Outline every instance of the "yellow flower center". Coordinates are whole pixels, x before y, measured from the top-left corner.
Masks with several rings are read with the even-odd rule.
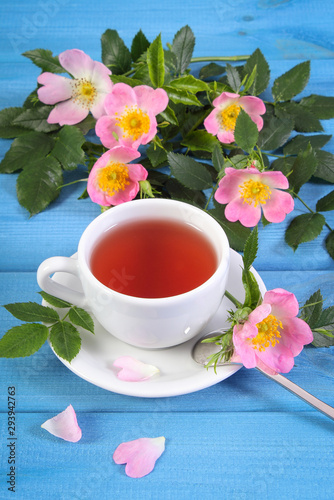
[[[265,351],[266,348],[270,346],[270,345],[274,347],[280,341],[277,339],[281,338],[279,328],[283,329],[281,321],[277,319],[273,314],[269,314],[265,319],[256,325],[258,332],[257,336],[251,339],[252,346],[255,350],[259,350],[260,352]]]
[[[79,78],[81,79],[76,79],[72,81],[72,97],[75,102],[79,103],[83,107],[89,109],[93,104],[97,95],[97,91],[95,87],[87,80],[83,78]]]
[[[233,131],[235,128],[236,121],[242,107],[236,104],[232,104],[221,112],[221,127],[228,131]]]
[[[120,163],[110,163],[105,167],[100,169],[97,175],[97,184],[100,190],[104,191],[108,196],[112,196],[116,193],[125,189],[126,186],[130,184],[129,175],[129,170],[126,164]]]
[[[247,180],[243,184],[238,186],[240,189],[239,193],[242,199],[243,197],[243,203],[246,203],[250,205],[254,203],[254,206],[257,207],[259,203],[264,205],[269,198],[270,200],[271,191],[269,186],[259,181],[256,181],[252,179]]]
[[[122,128],[123,132],[123,137],[130,137],[134,140],[136,140],[141,136],[149,132],[150,124],[150,119],[147,113],[144,113],[140,108],[134,107],[130,108],[126,107],[124,113],[120,117],[116,117],[116,122],[118,126]]]

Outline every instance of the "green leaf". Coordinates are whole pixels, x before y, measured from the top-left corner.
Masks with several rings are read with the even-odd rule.
[[[290,100],[298,94],[304,89],[308,82],[310,74],[310,61],[305,61],[295,66],[291,69],[279,77],[275,80],[273,85],[272,92],[275,102],[279,101],[283,101]]]
[[[314,174],[315,177],[322,179],[331,183],[334,183],[334,155],[328,151],[319,150],[315,152],[317,160],[317,168]]]
[[[107,29],[103,34],[101,38],[102,52],[102,62],[109,68],[110,68],[113,74],[123,74],[131,69],[131,55],[129,49],[125,45],[123,40],[121,39],[116,30]]]
[[[296,250],[301,243],[308,242],[314,240],[320,234],[325,223],[325,219],[323,215],[318,213],[312,213],[308,214],[304,214],[300,215],[293,219],[286,231],[285,236],[285,240],[287,244],[295,250]]]
[[[34,49],[36,50],[25,51],[22,55],[30,59],[34,64],[40,68],[45,72],[58,73],[65,73],[66,71],[60,64],[58,56],[53,56],[52,51],[43,49]]]
[[[6,139],[13,138],[19,136],[28,132],[26,128],[18,125],[13,125],[14,120],[24,111],[24,108],[18,107],[9,107],[11,108],[6,108],[0,111],[0,138]]]
[[[185,186],[191,189],[200,190],[211,187],[212,183],[210,174],[206,168],[202,165],[191,158],[188,157],[181,154],[172,153],[168,153],[167,158],[171,168],[171,171],[175,178]]]
[[[4,158],[0,164],[0,173],[11,173],[26,168],[30,165],[35,165],[39,162],[51,151],[54,144],[54,140],[44,133],[27,131],[25,135],[19,137],[14,140],[10,148],[6,153]]]
[[[86,118],[80,122],[74,125],[74,127],[81,131],[82,134],[84,135],[88,134],[89,131],[95,128],[96,122],[95,118],[90,114],[88,114]]]
[[[209,210],[210,215],[212,215],[223,228],[228,238],[231,248],[237,251],[243,251],[245,243],[251,232],[251,229],[245,227],[238,222],[233,223],[227,220],[224,213],[225,209],[225,206],[218,203],[219,202],[214,201],[214,208]]]
[[[63,183],[62,170],[58,162],[53,157],[48,157],[33,165],[28,165],[20,174],[17,180],[17,196],[20,204],[29,211],[31,216],[40,212],[46,208],[52,201],[56,199],[59,194],[59,189]]]
[[[39,291],[41,292],[38,292],[43,298],[46,302],[53,306],[57,308],[67,308],[71,307],[71,304],[70,303],[58,298],[51,295],[43,291]]]
[[[315,326],[317,328],[324,327],[334,323],[334,306],[330,306],[322,311],[320,316]]]
[[[155,168],[167,162],[167,155],[166,151],[159,147],[155,147],[153,146],[155,145],[151,144],[147,147],[146,153],[151,163],[153,168]]]
[[[133,75],[133,79],[141,82],[141,84],[145,84],[152,87],[152,83],[150,78],[149,71],[147,64],[145,63],[146,64],[139,65],[136,69],[134,74]]]
[[[308,145],[307,149],[299,153],[292,167],[292,171],[288,178],[290,187],[297,195],[302,185],[309,181],[312,176],[316,170],[317,166],[317,159],[315,153],[312,149],[310,145]]]
[[[313,149],[320,149],[331,139],[331,135],[318,134],[310,136],[298,135],[296,136],[284,146],[283,151],[284,155],[291,155],[298,154],[302,150],[306,149],[307,145],[310,144]]]
[[[50,333],[50,341],[53,348],[56,354],[70,363],[79,352],[81,347],[81,340],[80,335],[77,329],[70,323],[66,321],[60,321],[51,328]]]
[[[322,325],[318,325],[319,320],[322,312],[323,306],[323,298],[320,290],[313,293],[303,306],[300,316],[303,320],[307,322],[311,329],[312,329],[318,326],[324,326]]]
[[[60,131],[55,137],[55,145],[51,153],[52,156],[59,161],[59,162],[65,170],[72,170],[77,168],[78,164],[83,164],[85,161],[85,154],[81,147],[85,141],[85,137],[79,129],[73,126],[64,125]]]
[[[46,121],[52,109],[52,106],[42,106],[40,107],[27,109],[14,119],[13,124],[17,126],[23,127],[27,129],[46,133],[54,131],[60,128],[59,124],[50,124]]]
[[[198,100],[196,96],[184,90],[181,90],[171,86],[166,86],[166,84],[163,88],[167,93],[170,100],[176,104],[193,105],[198,106],[202,106],[201,102]]]
[[[220,144],[216,145],[215,146],[212,153],[212,162],[214,167],[217,172],[221,172],[224,170],[224,166],[225,160]]]
[[[183,90],[190,92],[195,93],[202,91],[210,91],[210,87],[206,83],[201,80],[195,78],[195,77],[191,75],[187,75],[176,79],[170,82],[170,86],[178,89]]]
[[[293,121],[289,118],[282,119],[273,116],[267,117],[265,114],[264,121],[264,126],[259,135],[258,145],[262,150],[269,151],[273,151],[279,148],[284,145],[290,136],[294,126]]]
[[[226,69],[226,67],[213,62],[202,67],[199,72],[199,76],[201,79],[205,79],[210,78],[221,75],[221,74],[225,73]]]
[[[147,51],[147,62],[148,66],[149,74],[152,84],[156,87],[162,87],[164,83],[165,76],[164,53],[161,40],[161,34],[159,34],[155,40],[151,44]]]
[[[269,66],[260,49],[256,49],[253,53],[248,59],[243,69],[243,75],[251,75],[256,66],[256,71],[255,76],[253,82],[251,86],[248,90],[250,94],[256,96],[264,92],[269,84],[270,75],[270,71]]]
[[[238,147],[249,153],[252,151],[256,144],[259,136],[257,126],[252,120],[248,114],[242,109],[241,109],[239,114],[237,118],[234,133],[234,138],[236,143]]]
[[[312,344],[314,346],[320,348],[333,346],[334,344],[334,329],[333,325],[329,325],[329,327],[325,329],[327,334],[323,334],[317,331],[313,331],[313,336],[314,338]]]
[[[281,103],[276,106],[276,113],[278,117],[282,117],[283,119],[287,116],[293,120],[294,124],[294,129],[298,132],[310,133],[313,132],[320,132],[324,130],[319,120],[310,112],[304,107],[295,102],[287,102],[285,103]]]
[[[177,74],[183,74],[190,64],[195,44],[195,38],[193,33],[190,27],[186,25],[178,31],[174,37],[173,42],[171,49],[175,55],[177,59]]]
[[[26,303],[16,303],[8,304],[4,306],[14,317],[22,321],[29,322],[38,322],[53,323],[59,319],[58,313],[53,309],[49,307],[41,305],[35,302],[28,302]]]
[[[211,134],[210,134],[205,130],[196,130],[189,134],[181,141],[181,145],[186,147],[192,151],[204,151],[213,152],[214,148],[220,144],[217,138]]]
[[[131,56],[133,61],[137,61],[142,54],[147,50],[150,45],[150,42],[149,42],[144,34],[141,29],[140,29],[135,36],[132,42],[131,49]]]
[[[168,122],[172,125],[179,126],[179,123],[175,114],[174,110],[169,106],[167,106],[167,107],[164,111],[160,113],[160,115],[163,119],[164,120]]]
[[[333,190],[325,196],[318,200],[316,205],[316,209],[318,212],[329,211],[334,210],[334,190]]]
[[[331,231],[327,237],[325,243],[327,252],[328,252],[332,259],[334,259],[334,231]]]
[[[242,282],[244,287],[245,293],[245,298],[243,306],[246,307],[250,307],[251,309],[255,309],[259,302],[261,297],[261,293],[257,281],[254,276],[253,273],[248,270],[243,270],[242,275]]]
[[[247,239],[244,248],[243,262],[244,268],[245,271],[249,271],[249,270],[256,258],[258,250],[258,231],[257,227],[255,227]]]
[[[130,77],[126,77],[122,75],[111,74],[110,77],[111,80],[114,84],[119,83],[124,83],[132,87],[135,87],[139,85],[142,85],[143,83],[141,80]],[[145,65],[146,69],[148,68]]]
[[[293,166],[294,163],[296,159],[294,156],[279,158],[273,161],[270,167],[276,171],[280,171],[286,176],[288,176],[292,170]]]
[[[94,334],[94,324],[93,320],[89,314],[88,312],[81,308],[74,306],[70,309],[69,313],[69,317],[70,321],[76,325],[81,327],[89,331]]]
[[[37,323],[31,323],[29,324],[25,324],[11,328],[0,340],[0,357],[7,358],[27,357],[38,351],[46,341],[48,336],[48,328],[44,325]]]
[[[241,81],[238,70],[234,67],[228,63],[226,65],[226,74],[228,83],[231,88],[235,91],[239,91],[241,85]]]
[[[319,119],[330,119],[334,118],[334,97],[324,96],[313,94],[304,98],[300,101],[300,105],[305,107],[307,109]]]

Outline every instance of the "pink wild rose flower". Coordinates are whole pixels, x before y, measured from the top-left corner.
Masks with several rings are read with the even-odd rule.
[[[225,211],[225,215],[228,220],[232,222],[240,221],[240,223],[246,227],[254,227],[260,221],[262,208],[264,216],[269,222],[278,223],[283,221],[286,215],[294,209],[294,201],[291,195],[280,189],[287,189],[289,185],[288,179],[284,176],[282,172],[274,171],[261,172],[253,166],[246,169],[237,169],[230,167],[225,169],[225,175],[221,180],[214,196],[217,201],[222,204],[227,204]]]
[[[125,471],[128,476],[134,478],[140,478],[150,473],[154,468],[156,460],[161,456],[165,449],[165,437],[159,437],[157,438],[141,438],[120,444],[114,452],[113,458],[116,464],[122,464],[126,463]]]
[[[253,96],[244,96],[242,97],[238,94],[224,92],[213,101],[214,109],[204,121],[204,125],[207,131],[213,135],[216,135],[219,141],[228,144],[234,142],[234,132],[236,121],[241,109],[245,111],[256,125],[259,131],[263,128],[263,120],[260,115],[264,114],[266,110],[265,106],[262,100]]]
[[[233,341],[235,352],[232,360],[241,362],[247,368],[257,367],[272,375],[280,372],[287,373],[294,367],[294,359],[302,350],[304,345],[309,344],[313,339],[313,334],[308,324],[297,316],[299,309],[298,302],[294,294],[282,289],[278,288],[266,292],[262,303],[250,313],[245,323],[234,326],[233,333]]]
[[[106,116],[101,117],[97,122],[96,127],[96,134],[100,137],[102,144],[109,149],[119,144],[135,148],[136,149],[142,144],[147,144],[153,139],[157,132],[157,124],[156,115],[164,111],[168,103],[168,96],[164,89],[154,89],[145,85],[138,86],[133,88],[126,84],[122,83],[118,83],[114,85],[111,93],[106,97],[105,104]]]
[[[140,188],[139,182],[147,179],[148,171],[140,164],[136,164],[128,163],[139,157],[140,153],[132,148],[121,146],[117,146],[102,155],[95,163],[89,175],[87,186],[88,193],[92,201],[103,206],[117,205],[134,199],[138,193]]]
[[[106,96],[112,89],[113,85],[109,76],[111,72],[104,64],[92,60],[89,56],[79,49],[73,49],[62,52],[59,56],[59,61],[61,65],[67,72],[73,76],[73,79],[48,72],[43,73],[37,78],[38,83],[42,85],[38,90],[38,96],[40,101],[46,104],[52,105],[56,104],[55,108],[51,111],[47,120],[50,123],[58,123],[61,125],[73,125],[79,123],[87,116],[90,110],[96,120],[105,114],[104,107],[104,101]]]

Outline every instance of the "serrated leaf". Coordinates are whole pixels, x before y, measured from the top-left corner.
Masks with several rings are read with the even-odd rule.
[[[305,107],[319,119],[330,119],[334,118],[334,97],[330,96],[324,96],[313,94],[304,98],[300,101],[300,105]]]
[[[260,94],[265,91],[269,83],[270,75],[270,71],[269,66],[260,49],[256,49],[246,62],[243,69],[243,75],[251,75],[256,66],[256,71],[255,76],[253,82],[251,86],[248,90],[250,94],[256,96]]]
[[[143,83],[141,80],[130,77],[126,77],[122,75],[111,74],[110,77],[111,80],[114,84],[119,83],[124,83],[132,87],[135,87],[139,85],[142,85]]]
[[[31,323],[29,324],[25,324],[11,328],[0,340],[0,357],[7,358],[27,357],[38,351],[46,341],[48,336],[48,328],[44,325],[37,323]]]
[[[22,55],[30,59],[34,64],[40,68],[45,72],[58,73],[65,73],[66,71],[60,64],[58,56],[53,56],[52,51],[43,49],[35,49],[28,51],[24,52]]]
[[[146,64],[138,65],[133,75],[133,79],[134,79],[141,82],[141,84],[145,84],[149,86],[153,86],[151,81],[147,64],[145,63]]]
[[[175,79],[170,82],[170,86],[183,90],[195,93],[202,91],[209,91],[210,87],[204,82],[198,79],[197,79],[192,75],[188,75]]]
[[[207,169],[202,165],[191,158],[188,157],[181,154],[172,153],[168,153],[167,158],[170,165],[171,171],[177,180],[190,189],[201,190],[211,187],[212,183],[211,176]]]
[[[334,323],[334,306],[330,306],[322,311],[320,316],[315,326],[317,328],[324,327]]]
[[[147,62],[149,73],[150,78],[152,83],[155,87],[162,87],[164,83],[165,76],[164,53],[161,40],[161,33],[156,38],[151,44],[147,51]]]
[[[318,326],[324,326],[322,325],[318,325],[318,322],[321,316],[322,311],[323,307],[323,298],[321,293],[319,289],[310,296],[303,306],[300,316],[303,320],[307,322],[311,329],[312,329]]]
[[[319,150],[315,152],[317,160],[317,167],[314,176],[334,184],[334,155],[328,151]]]
[[[202,151],[213,152],[214,148],[220,144],[217,138],[211,134],[210,134],[205,130],[196,130],[189,134],[181,141],[181,145],[186,147],[192,151]]]
[[[10,148],[6,153],[4,158],[0,164],[0,173],[12,173],[25,168],[30,165],[34,165],[44,158],[51,150],[54,144],[54,139],[43,133],[27,131],[28,132],[24,135],[14,139]]]
[[[111,70],[113,74],[121,74],[125,73],[131,69],[131,55],[129,49],[125,46],[124,42],[120,37],[116,30],[107,29],[103,34],[101,38],[102,52],[102,62]]]
[[[317,166],[317,159],[315,153],[312,149],[310,145],[308,145],[307,149],[299,153],[292,167],[292,171],[288,178],[290,187],[297,195],[302,185],[306,183],[312,176],[316,170]]]
[[[160,113],[160,115],[163,119],[164,120],[168,122],[172,125],[179,126],[179,123],[175,114],[174,110],[169,106],[167,106],[167,107],[164,111]]]
[[[27,129],[18,125],[13,125],[13,121],[25,110],[21,107],[9,107],[11,108],[6,108],[0,111],[0,138],[7,139],[13,138],[29,132]]]
[[[225,159],[220,145],[216,145],[213,150],[212,155],[212,162],[215,169],[218,173],[223,171],[224,167]]]
[[[95,128],[96,122],[95,118],[90,114],[88,114],[86,118],[80,122],[74,125],[74,127],[78,129],[84,135],[85,135],[91,130]]]
[[[46,208],[52,201],[56,199],[59,194],[59,189],[63,183],[62,170],[58,162],[53,157],[48,157],[33,165],[28,165],[19,175],[17,182],[17,196],[20,204],[29,211],[31,216],[40,212]]]
[[[52,347],[57,355],[70,363],[79,352],[81,347],[81,340],[80,335],[77,329],[70,323],[66,321],[58,321],[50,330],[50,340]]]
[[[38,322],[53,323],[59,319],[58,313],[53,309],[49,307],[41,305],[35,302],[29,302],[25,303],[14,303],[5,305],[6,310],[10,312],[14,317],[22,321],[29,322]]]
[[[261,298],[261,294],[258,283],[253,274],[253,273],[248,270],[243,270],[242,275],[242,281],[245,292],[245,297],[243,305],[245,307],[249,307],[253,310],[257,306]]]
[[[228,238],[231,248],[237,251],[243,251],[245,243],[251,232],[251,229],[244,226],[237,222],[234,223],[227,220],[224,214],[225,206],[218,203],[214,201],[214,208],[209,210],[209,212],[217,221],[221,225],[225,232]]]
[[[164,163],[167,162],[167,155],[166,151],[159,147],[153,148],[155,147],[151,144],[150,144],[146,151],[146,153],[148,157],[149,158],[153,168],[155,168]]]
[[[334,210],[334,190],[333,190],[325,196],[318,200],[316,205],[316,209],[318,212],[329,211]]]
[[[204,208],[207,200],[203,192],[198,190],[189,189],[182,184],[175,178],[171,178],[167,180],[165,186],[167,191],[171,197],[173,199],[190,203],[202,208]]]
[[[307,145],[310,144],[313,149],[320,149],[331,139],[331,135],[318,134],[309,136],[311,135],[306,136],[302,135],[298,135],[296,136],[284,146],[283,151],[284,155],[291,155],[298,154],[302,150],[306,149]]]
[[[94,334],[94,324],[93,320],[88,312],[81,308],[74,306],[70,309],[69,313],[69,317],[70,321],[76,325],[81,327],[89,331]]]
[[[37,132],[42,132],[46,133],[54,131],[60,128],[59,124],[50,124],[46,121],[52,109],[52,106],[42,106],[40,107],[27,109],[14,119],[13,124],[14,125],[26,128],[26,129],[33,130]]]
[[[300,215],[293,219],[286,231],[285,236],[285,240],[287,244],[295,250],[296,250],[301,243],[308,242],[314,240],[320,234],[325,223],[325,219],[323,215],[318,213],[312,213],[308,214],[304,214]]]
[[[241,109],[239,114],[237,118],[234,133],[234,137],[235,141],[239,148],[249,153],[253,150],[257,142],[259,135],[258,129],[256,124],[252,120],[248,114],[242,109]]]
[[[291,156],[289,157],[279,158],[273,161],[271,165],[272,169],[277,170],[275,171],[280,171],[286,176],[288,176],[292,170],[294,162],[296,161],[296,157],[295,156]]]
[[[195,38],[193,33],[190,27],[186,25],[178,31],[174,37],[171,49],[175,55],[177,59],[177,74],[182,75],[190,64],[195,44]]]
[[[198,106],[202,106],[201,102],[199,101],[195,95],[188,92],[187,91],[178,89],[174,87],[165,85],[163,88],[167,93],[170,100],[176,104],[193,105]]]
[[[247,271],[249,270],[256,258],[258,250],[258,231],[257,227],[255,227],[247,239],[244,248],[243,260],[244,270]]]
[[[314,338],[312,344],[313,345],[318,348],[323,348],[327,347],[334,346],[334,330],[332,325],[331,331],[329,336],[321,333],[317,331],[313,331],[313,336]]]
[[[221,75],[221,74],[225,73],[226,69],[226,67],[213,62],[202,67],[199,72],[199,78],[204,79],[210,78]]]
[[[39,291],[41,292],[38,292],[47,303],[57,308],[70,308],[71,306],[72,305],[68,302],[53,296],[43,291]]]
[[[276,113],[278,117],[282,117],[284,120],[284,117],[289,116],[293,120],[294,124],[294,129],[298,132],[310,133],[315,132],[320,132],[324,130],[319,120],[310,112],[306,108],[301,106],[297,103],[292,101],[292,102],[281,103],[276,106]]]
[[[226,65],[226,75],[229,86],[236,92],[239,91],[241,85],[241,81],[238,70],[234,67],[228,63]]]
[[[267,117],[265,114],[264,121],[264,125],[263,129],[259,133],[258,145],[262,150],[269,151],[273,151],[279,148],[285,144],[290,136],[294,125],[292,120],[288,118],[283,119],[272,116]]]
[[[141,29],[137,32],[137,33],[133,39],[131,47],[131,55],[132,59],[134,62],[138,60],[141,55],[147,50],[150,45],[150,43],[144,34]]]
[[[334,259],[334,231],[331,231],[327,237],[325,243],[327,252],[328,252],[332,259]]]
[[[55,145],[51,152],[51,156],[57,159],[65,170],[72,170],[77,168],[78,164],[83,164],[85,161],[85,154],[81,147],[85,141],[85,137],[79,129],[73,126],[68,125],[64,125],[60,131],[55,137]]]
[[[310,61],[305,61],[295,66],[275,80],[273,85],[272,92],[275,102],[280,101],[286,101],[291,99],[301,92],[304,89],[308,82],[310,74]]]

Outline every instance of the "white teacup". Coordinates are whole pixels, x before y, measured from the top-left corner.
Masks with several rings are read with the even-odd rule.
[[[202,210],[183,202],[165,199],[145,199],[131,201],[112,208],[100,215],[86,228],[79,241],[77,258],[61,257],[52,257],[44,261],[38,268],[37,279],[40,288],[48,293],[85,309],[92,313],[100,324],[115,337],[129,344],[143,348],[164,348],[180,344],[194,337],[203,329],[219,308],[223,297],[229,270],[230,253],[228,240],[222,227],[209,215]],[[93,250],[101,236],[111,227],[145,219],[171,220],[189,224],[203,233],[212,245],[217,258],[217,266],[215,272],[204,283],[185,293],[161,298],[144,298],[131,296],[116,291],[102,284],[92,273],[90,267],[90,258]],[[50,276],[56,272],[63,272],[75,275],[81,282],[83,293],[78,292],[56,282]]]

